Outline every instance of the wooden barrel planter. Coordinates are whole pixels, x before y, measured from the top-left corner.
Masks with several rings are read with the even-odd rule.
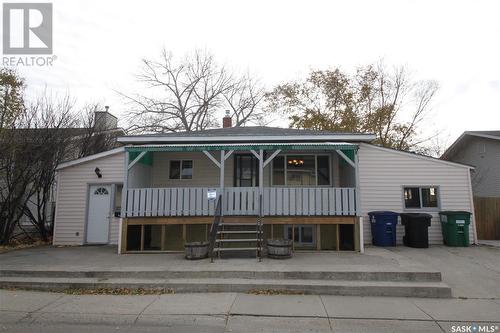
[[[207,258],[208,256],[208,251],[209,243],[207,242],[192,242],[188,243],[185,243],[184,248],[185,246],[185,258],[189,260],[193,260]]]
[[[268,239],[267,242],[268,257],[276,259],[286,259],[292,257],[292,249],[293,241],[288,239]]]

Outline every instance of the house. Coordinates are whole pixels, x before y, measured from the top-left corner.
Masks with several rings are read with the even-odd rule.
[[[326,132],[266,127],[230,127],[230,119],[225,118],[224,128],[201,131],[148,135],[125,136],[118,139],[124,147],[61,164],[58,168],[58,189],[54,241],[58,245],[95,244],[118,244],[119,253],[179,251],[185,242],[206,240],[216,215],[222,215],[222,225],[218,230],[216,251],[255,250],[262,238],[293,238],[295,249],[332,250],[355,250],[363,252],[364,244],[372,242],[367,212],[375,210],[386,210],[431,213],[433,217],[429,236],[431,244],[442,244],[439,210],[473,210],[470,179],[470,166],[377,146],[370,143],[375,137],[370,134]],[[401,243],[403,231],[400,226],[397,239]]]
[[[105,111],[95,111],[90,117],[87,127],[74,127],[53,129],[49,128],[44,128],[16,129],[16,134],[20,136],[29,138],[38,137],[52,133],[59,133],[63,136],[71,139],[70,144],[70,148],[67,149],[68,153],[64,160],[72,160],[80,156],[94,153],[101,150],[106,150],[110,147],[117,146],[116,138],[125,134],[124,130],[118,127],[118,122],[116,117],[109,112],[109,107],[105,106]],[[55,212],[56,184],[54,183],[52,187],[53,189],[44,203],[38,201],[46,199],[39,197],[36,193],[30,197],[26,204],[29,212],[33,215],[31,219],[26,214],[20,219],[19,224],[14,233],[16,234],[31,233],[37,233],[32,220],[38,218],[38,209],[45,212],[46,221],[48,225],[47,228],[52,224]],[[45,204],[44,210],[40,205]]]
[[[471,176],[473,193],[476,209],[478,232],[479,239],[500,239],[500,131],[465,131],[445,152],[441,158],[444,160],[468,164],[474,166],[474,170]]]

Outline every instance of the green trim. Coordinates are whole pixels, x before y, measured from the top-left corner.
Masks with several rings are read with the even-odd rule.
[[[352,150],[341,149],[342,152],[353,162],[355,162],[355,150],[350,149]],[[343,165],[347,165],[348,163],[342,157],[341,162]]]
[[[152,166],[153,164],[153,154],[152,154],[148,152],[137,162],[145,165]],[[129,151],[129,163],[130,163],[137,158],[141,151]]]
[[[212,151],[231,150],[240,151],[257,150],[261,149],[266,150],[274,150],[278,149],[285,150],[341,150],[345,153],[347,152],[354,157],[354,153],[358,148],[358,146],[354,144],[301,144],[287,145],[278,143],[276,144],[270,144],[260,145],[252,144],[230,145],[159,145],[137,146],[125,147],[126,151],[131,152],[140,152],[144,151],[151,152],[193,152]]]

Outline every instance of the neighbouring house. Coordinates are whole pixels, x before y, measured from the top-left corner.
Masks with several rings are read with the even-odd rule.
[[[104,111],[95,111],[93,117],[90,127],[80,127],[64,128],[65,136],[71,137],[71,146],[68,150],[68,155],[64,158],[67,160],[73,160],[82,155],[92,154],[101,150],[107,150],[111,147],[120,145],[116,140],[117,137],[125,135],[125,131],[118,126],[118,121],[117,117],[111,114],[107,105]],[[47,203],[47,223],[52,224],[55,212],[56,192],[57,183],[54,183],[52,192],[50,196],[50,202]],[[19,222],[18,230],[14,233],[21,232],[36,233],[36,229],[33,226],[33,224],[27,216],[23,216]],[[37,217],[37,198],[35,194],[27,203],[28,209]],[[17,130],[24,135],[32,135],[30,133],[39,129],[21,129]],[[48,129],[40,129],[45,131]]]
[[[498,131],[465,131],[445,152],[441,158],[444,160],[467,164],[475,166],[471,176],[474,199],[478,237],[480,239],[493,239],[500,240],[500,130]]]
[[[194,132],[186,132],[151,135],[124,136],[118,139],[123,147],[61,164],[58,168],[58,190],[54,239],[55,245],[118,244],[119,253],[180,251],[186,242],[207,240],[219,203],[223,223],[218,230],[216,251],[253,250],[262,238],[293,238],[295,249],[334,250],[355,250],[363,252],[364,243],[372,243],[368,212],[376,210],[390,210],[400,212],[425,212],[433,215],[429,234],[430,244],[443,244],[438,214],[440,210],[473,210],[469,166],[430,157],[380,147],[370,143],[375,137],[371,134],[327,132],[267,127],[230,127],[231,121],[225,118],[223,128]],[[402,242],[403,228],[399,227],[398,242]],[[473,224],[470,240],[475,241]],[[256,230],[262,221],[261,233]]]

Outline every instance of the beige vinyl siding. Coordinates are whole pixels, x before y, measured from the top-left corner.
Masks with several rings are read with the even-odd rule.
[[[470,185],[468,176],[469,168],[450,164],[446,162],[381,148],[366,144],[361,144],[359,151],[359,168],[360,196],[362,212],[364,219],[364,235],[365,243],[370,244],[372,239],[367,212],[381,210],[389,210],[397,212],[421,212],[428,213],[433,216],[429,230],[429,244],[442,244],[442,238],[438,210],[460,210],[473,211],[470,195]],[[440,207],[434,211],[425,209],[411,210],[404,209],[403,190],[403,185],[434,185],[439,187],[439,193]],[[404,233],[404,226],[397,224],[397,242],[401,244]],[[473,226],[471,225],[469,231],[471,243],[473,240]]]
[[[219,177],[220,175],[220,170],[205,154],[197,152],[189,153],[174,153],[156,152],[153,158],[153,166],[151,170],[151,187],[219,187],[220,183]],[[193,175],[192,179],[169,179],[169,169],[171,160],[193,160]],[[225,175],[224,180],[226,188],[234,186],[234,155],[239,153],[235,151],[225,162]],[[270,167],[268,165],[264,170],[264,183],[266,187],[269,183]],[[220,151],[212,151],[211,154],[218,160],[220,160]]]
[[[111,220],[110,233],[110,237],[109,243],[115,245],[117,245],[119,242],[119,231],[121,220],[120,218],[113,217]]]
[[[88,185],[93,184],[104,184],[123,183],[124,177],[124,153],[120,152],[115,154],[65,168],[58,171],[58,190],[55,219],[54,242],[55,245],[80,245],[85,243],[85,229],[87,210]],[[112,218],[110,229],[110,241],[116,244],[118,239],[119,219]],[[102,172],[102,178],[98,178],[94,171],[97,166]]]

